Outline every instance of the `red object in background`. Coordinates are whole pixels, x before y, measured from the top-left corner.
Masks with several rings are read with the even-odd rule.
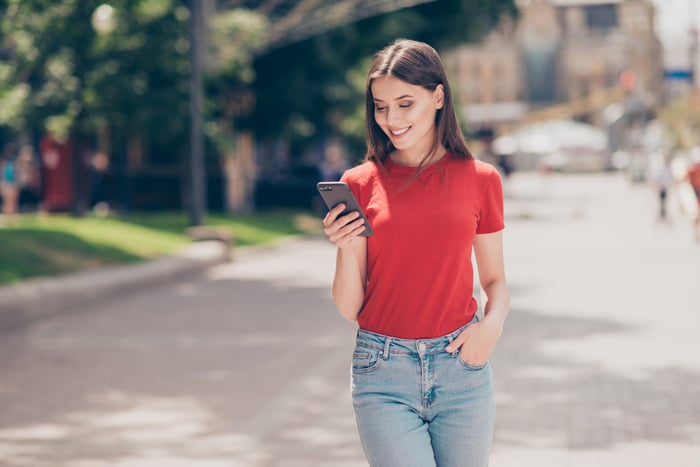
[[[636,76],[634,72],[630,70],[624,70],[620,75],[619,79],[622,87],[625,91],[630,91],[634,89],[636,82]]]
[[[68,143],[60,143],[56,141],[49,135],[45,135],[41,140],[39,146],[42,161],[43,197],[42,204],[44,209],[51,212],[70,210],[73,204],[74,198],[74,192],[72,154],[72,146]]]

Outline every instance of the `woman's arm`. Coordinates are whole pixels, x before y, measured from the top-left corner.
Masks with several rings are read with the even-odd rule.
[[[333,296],[337,309],[343,317],[352,322],[356,321],[364,301],[366,277],[367,238],[357,236],[349,247],[337,249],[336,266],[332,289]]]
[[[506,281],[503,254],[503,248],[502,231],[493,233],[477,235],[474,241],[474,250],[481,287],[486,297],[486,302],[484,308],[484,322],[497,329],[500,336],[510,305],[510,296]]]
[[[356,211],[345,216],[338,218],[338,214],[345,208],[342,204],[329,211],[323,222],[324,226],[324,232],[331,242],[337,246],[336,267],[332,288],[332,293],[336,306],[342,317],[352,322],[356,321],[363,305],[367,276],[367,238],[358,236],[364,229],[363,222]]]
[[[481,286],[486,297],[486,302],[484,308],[484,319],[480,322],[468,327],[445,349],[450,353],[460,348],[460,354],[463,360],[474,365],[482,365],[486,363],[502,333],[504,324],[510,305],[510,296],[506,281],[503,254],[502,231],[493,233],[476,235],[473,245]]]

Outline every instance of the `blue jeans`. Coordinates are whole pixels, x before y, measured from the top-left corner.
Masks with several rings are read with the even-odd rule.
[[[372,467],[486,467],[494,432],[495,408],[492,371],[489,364],[479,367],[468,364],[461,359],[458,352],[447,353],[444,348],[466,327],[476,322],[476,318],[472,322],[448,335],[439,338],[414,340],[394,338],[359,329],[352,364],[352,394],[357,426],[364,451]]]

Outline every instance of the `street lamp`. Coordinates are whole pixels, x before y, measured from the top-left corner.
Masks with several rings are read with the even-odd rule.
[[[691,92],[695,92],[700,87],[700,81],[697,68],[698,60],[698,27],[691,27],[690,32],[690,45],[689,49],[690,59],[689,68],[690,66],[691,86]]]
[[[190,189],[191,193],[190,202],[190,224],[196,227],[204,222],[206,201],[205,196],[205,174],[203,161],[204,157],[204,145],[202,131],[203,124],[202,107],[202,70],[204,34],[204,21],[201,0],[190,0],[190,7],[191,14],[190,21],[190,57],[191,61],[190,72],[190,97],[189,101],[190,109]]]
[[[83,144],[85,140],[84,130],[82,126],[85,118],[85,103],[80,96],[78,111],[71,128],[69,138],[72,144],[72,182],[73,192],[72,213],[74,217],[83,217],[88,194],[83,183],[86,169],[85,165]],[[82,17],[90,15],[92,28],[98,35],[109,34],[115,29],[116,21],[113,7],[108,4],[102,4],[90,13],[90,6],[81,3],[78,10]],[[80,86],[76,91],[76,95],[81,96],[83,92],[86,74],[89,66],[85,44],[81,44],[77,49],[76,57],[74,65],[76,75]]]
[[[93,29],[99,34],[108,34],[114,31],[116,23],[113,6],[107,4],[102,4],[95,9],[92,15],[91,22]]]
[[[117,26],[118,15],[115,10],[110,4],[104,3],[93,10],[91,17],[91,25],[97,36],[98,45],[106,36],[111,35],[115,30]],[[100,163],[109,165],[109,153],[108,140],[109,128],[107,123],[101,123],[97,129],[97,143],[96,154],[101,154],[105,159]],[[91,170],[90,177],[96,176],[92,171],[93,169],[100,173],[99,177],[102,178],[102,173],[106,171],[107,165],[99,168],[95,164],[99,159],[92,155],[88,164]],[[125,174],[124,179],[126,188],[123,193],[128,193],[128,170],[127,163],[125,160]],[[102,201],[92,199],[92,193],[88,192],[86,196],[90,203],[93,201]],[[104,182],[100,180],[98,181],[91,181],[91,187],[94,182],[100,184]]]

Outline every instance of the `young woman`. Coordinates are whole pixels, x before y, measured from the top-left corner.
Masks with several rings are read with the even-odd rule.
[[[333,284],[333,298],[342,317],[359,324],[352,366],[352,395],[358,429],[363,448],[372,467],[486,467],[493,435],[495,413],[492,374],[488,359],[501,334],[509,305],[502,250],[503,202],[501,182],[496,168],[474,159],[466,147],[455,115],[449,83],[438,53],[427,44],[408,40],[399,40],[377,53],[369,72],[366,91],[367,154],[365,163],[346,171],[341,179],[350,185],[375,232],[370,238],[359,236],[364,228],[356,212],[338,218],[342,205],[330,210],[323,221],[325,234],[337,247],[336,269]],[[477,304],[473,296],[472,250],[475,256],[481,285],[486,298],[483,320],[476,318]]]

